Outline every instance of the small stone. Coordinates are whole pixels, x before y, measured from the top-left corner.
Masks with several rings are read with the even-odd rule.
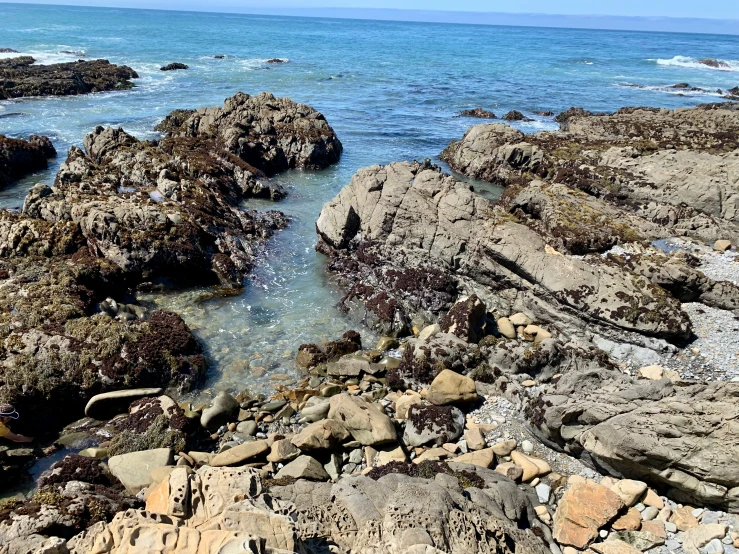
[[[700,518],[703,514],[705,510],[702,508],[696,508],[692,510],[692,514],[695,518],[700,519]]]
[[[235,446],[222,452],[213,457],[210,465],[217,467],[242,465],[247,462],[261,455],[271,449],[267,441],[254,441]]]
[[[640,530],[646,532],[651,533],[659,537],[663,540],[667,538],[665,523],[658,520],[652,520],[650,521],[644,521],[642,522]]]
[[[501,335],[506,338],[511,339],[516,339],[516,329],[508,317],[503,317],[499,319],[498,318],[497,323],[498,329]]]
[[[543,503],[548,503],[551,493],[551,487],[544,483],[539,483],[535,488],[539,501]]]
[[[428,400],[435,405],[442,405],[467,403],[476,401],[478,397],[475,382],[470,378],[447,369],[445,369],[436,376],[429,387]]]
[[[517,444],[516,440],[511,439],[505,441],[494,444],[491,448],[496,455],[502,457],[509,456],[514,449],[516,448]]]
[[[647,490],[647,486],[644,482],[628,479],[623,479],[611,488],[623,501],[626,506],[633,506],[637,503]]]
[[[562,497],[554,516],[553,537],[560,544],[583,549],[597,538],[599,529],[607,523],[613,520],[624,506],[623,502],[617,494],[602,485],[590,482],[572,483]]]
[[[378,341],[376,345],[376,349],[383,352],[389,350],[397,348],[400,346],[399,341],[395,338],[386,336],[382,336]]]
[[[656,492],[651,489],[648,489],[646,495],[642,501],[646,506],[650,507],[654,507],[660,510],[664,509],[664,502],[660,496]]]
[[[468,449],[472,451],[476,451],[484,449],[487,445],[483,434],[481,430],[477,427],[472,428],[467,430],[464,434],[465,439]]]
[[[529,486],[534,487],[535,487],[539,484],[541,480],[537,477],[530,481]]]
[[[705,545],[704,550],[705,554],[724,554],[724,546],[721,540],[717,539],[712,539],[709,543]]]
[[[514,481],[520,480],[523,474],[523,469],[519,466],[512,462],[503,462],[505,463],[500,463],[496,466],[495,471],[500,474],[505,476]]]
[[[698,527],[699,523],[695,516],[692,513],[692,509],[687,506],[676,508],[669,518],[670,522],[674,523],[679,531],[686,531],[693,528]]]
[[[541,475],[545,475],[551,472],[551,468],[547,462],[539,458],[531,457],[517,451],[510,452],[511,460],[523,469],[523,474],[522,481],[527,482],[536,477]]]
[[[454,458],[454,462],[470,464],[485,468],[490,468],[493,464],[495,457],[492,447],[474,452],[467,453]]]
[[[733,246],[731,240],[720,239],[714,242],[713,248],[715,251],[724,252],[728,250]]]
[[[521,386],[525,388],[529,388],[537,385],[536,381],[532,380],[523,380],[525,381],[521,382]]]
[[[302,453],[297,447],[292,444],[291,439],[284,439],[276,440],[271,447],[270,452],[267,456],[267,461],[275,463],[283,463],[291,461],[297,458]]]
[[[664,375],[664,368],[658,365],[651,365],[640,368],[637,372],[637,375],[644,378],[651,380],[661,380]]]
[[[670,533],[676,533],[677,531],[677,527],[674,523],[667,521],[663,523],[666,531]]]
[[[521,444],[521,448],[525,454],[530,454],[534,451],[534,446],[532,442],[528,440],[524,440]]]
[[[326,481],[331,478],[324,468],[316,459],[306,455],[302,455],[286,465],[275,475],[275,479],[291,478],[296,479],[305,479],[319,481]]]
[[[219,393],[215,398],[211,406],[203,411],[200,420],[202,426],[212,433],[222,426],[236,419],[240,410],[240,406],[233,396],[224,391]]]
[[[418,335],[418,339],[421,341],[425,341],[431,338],[440,333],[441,329],[439,324],[433,324],[424,328]]]
[[[423,405],[424,402],[420,395],[415,392],[411,394],[404,394],[397,399],[395,403],[395,418],[402,421],[408,419],[408,412],[411,407],[415,405]]]
[[[530,325],[534,322],[530,317],[523,313],[518,313],[514,314],[509,317],[510,322],[516,327],[522,326],[526,326]]]
[[[523,335],[525,340],[532,340],[536,344],[540,343],[544,340],[551,338],[552,334],[546,330],[536,325],[529,325],[524,328]]]
[[[600,538],[604,539],[608,537],[609,533],[606,529],[601,529],[599,532],[599,534]]]
[[[646,507],[641,513],[641,517],[643,521],[650,521],[655,519],[659,513],[659,510],[655,507]]]
[[[622,515],[613,522],[611,526],[613,530],[618,531],[635,530],[639,530],[642,524],[641,514],[634,508],[630,507],[625,514]]]
[[[254,436],[257,430],[257,422],[250,420],[239,423],[236,427],[236,432],[243,435],[250,436]]]

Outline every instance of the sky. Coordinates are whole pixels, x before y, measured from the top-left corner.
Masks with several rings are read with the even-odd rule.
[[[706,0],[699,2],[692,0],[619,0],[615,2],[594,2],[590,0],[519,0],[514,3],[497,0],[206,0],[25,0],[26,3],[80,5],[222,12],[230,12],[332,17],[353,17],[367,19],[390,19],[460,23],[472,23],[620,29],[707,32],[739,34],[739,0]]]

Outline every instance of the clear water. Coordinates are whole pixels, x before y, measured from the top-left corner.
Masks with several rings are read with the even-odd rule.
[[[702,35],[384,22],[47,6],[0,4],[0,47],[12,47],[45,63],[76,59],[59,51],[70,50],[132,66],[141,76],[134,90],[81,97],[40,99],[0,102],[0,132],[13,136],[49,134],[61,155],[48,169],[0,192],[0,207],[18,208],[31,184],[51,181],[67,150],[97,125],[119,125],[141,138],[152,138],[151,128],[172,109],[216,105],[237,91],[256,93],[266,90],[312,105],[325,114],[346,147],[340,164],[321,172],[292,172],[277,177],[289,188],[289,198],[275,206],[293,217],[290,227],[270,241],[264,257],[241,297],[201,301],[206,289],[140,299],[180,311],[205,344],[213,366],[208,389],[262,389],[297,378],[292,359],[298,344],[332,338],[355,325],[334,308],[341,296],[324,270],[322,257],[314,252],[316,219],[323,203],[331,199],[359,167],[398,160],[432,158],[477,120],[454,117],[460,110],[479,106],[501,115],[515,108],[536,119],[516,126],[527,132],[557,128],[550,118],[532,116],[532,112],[582,106],[592,110],[611,110],[627,105],[679,107],[716,100],[711,94],[678,95],[663,88],[682,81],[709,90],[739,86],[739,37]],[[727,61],[729,68],[719,71],[694,63],[705,56]],[[190,65],[188,71],[160,72],[159,66],[176,61]],[[500,193],[494,187],[476,184],[488,198]],[[265,60],[275,57],[288,59],[290,63],[268,66]],[[273,207],[268,202],[251,203],[260,208]],[[375,337],[364,331],[368,344]]]

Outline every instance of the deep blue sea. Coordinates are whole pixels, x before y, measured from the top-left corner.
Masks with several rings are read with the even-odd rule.
[[[70,145],[81,145],[83,136],[98,125],[121,126],[140,138],[155,138],[152,127],[172,109],[219,105],[237,90],[252,94],[267,91],[312,105],[325,114],[346,147],[340,164],[321,172],[290,172],[277,178],[288,186],[289,198],[275,206],[293,217],[291,227],[270,241],[265,257],[240,297],[200,302],[201,290],[139,298],[143,302],[179,310],[201,338],[213,363],[208,390],[266,389],[274,382],[288,383],[296,377],[293,360],[298,344],[334,337],[354,325],[333,307],[342,296],[325,275],[322,257],[314,252],[316,219],[323,203],[331,199],[361,166],[400,160],[435,158],[446,145],[478,121],[456,117],[460,110],[479,106],[501,115],[514,108],[536,119],[516,126],[527,132],[557,128],[550,118],[532,116],[532,112],[582,106],[591,110],[612,110],[629,105],[679,107],[717,100],[718,94],[680,95],[664,87],[682,82],[709,90],[739,87],[739,36],[704,35],[414,23],[0,4],[0,47],[11,47],[44,63],[99,58],[133,67],[141,76],[133,90],[85,96],[0,102],[0,133],[21,137],[36,133],[50,136],[60,155],[49,169],[0,192],[0,207],[19,207],[29,187],[36,182],[51,182]],[[718,71],[695,62],[708,57],[725,61],[729,67]],[[190,65],[188,71],[160,72],[159,67],[174,61]],[[267,65],[267,58],[287,59],[285,64]],[[483,194],[496,196],[496,189],[479,185]],[[251,202],[249,206],[272,207],[267,202]],[[369,345],[375,337],[362,330]]]

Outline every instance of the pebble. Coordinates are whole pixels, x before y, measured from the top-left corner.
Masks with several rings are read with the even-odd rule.
[[[670,522],[664,522],[665,528],[666,531],[670,533],[676,533],[677,531],[677,527],[674,523]]]
[[[703,514],[705,510],[702,508],[697,508],[693,510],[692,511],[692,515],[698,519],[699,519],[702,514]]]
[[[540,483],[535,486],[535,488],[539,501],[546,504],[549,500],[551,493],[551,487],[544,483]]]
[[[609,533],[608,532],[607,530],[603,529],[599,531],[599,536],[603,539],[607,538]]]
[[[655,519],[659,513],[659,510],[655,507],[646,507],[641,513],[642,521],[650,521]]]
[[[534,451],[534,446],[532,442],[528,440],[524,440],[521,444],[521,448],[525,454],[530,454]]]
[[[706,554],[724,554],[724,546],[722,542],[717,538],[710,541],[704,548]]]
[[[681,548],[681,543],[678,541],[673,539],[672,540],[668,540],[665,542],[665,546],[668,550],[672,551],[675,551]]]

